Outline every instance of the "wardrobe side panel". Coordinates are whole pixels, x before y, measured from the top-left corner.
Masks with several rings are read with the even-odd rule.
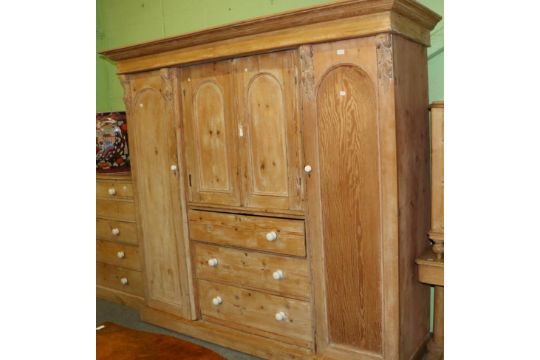
[[[400,321],[400,359],[408,359],[422,347],[429,334],[429,287],[418,282],[418,268],[414,261],[429,245],[427,234],[430,226],[429,115],[429,110],[426,47],[394,34],[393,42],[396,112],[399,206],[399,237]]]

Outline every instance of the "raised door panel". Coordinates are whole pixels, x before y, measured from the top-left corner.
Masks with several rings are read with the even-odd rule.
[[[238,180],[237,144],[236,140],[237,128],[234,112],[231,67],[231,60],[217,63],[198,65],[182,69],[182,93],[185,134],[184,139],[187,175],[188,179],[190,202],[194,203],[235,206],[240,205],[240,198]]]
[[[268,54],[241,58],[236,60],[238,110],[241,123],[240,150],[243,197],[244,206],[272,210],[302,210],[303,189],[300,171],[301,167],[301,158],[297,79],[297,51],[284,51]]]
[[[132,153],[132,170],[139,213],[138,223],[140,227],[142,244],[144,249],[147,303],[152,307],[188,318],[192,317],[191,312],[188,267],[186,260],[186,239],[183,235],[181,220],[184,215],[180,205],[180,191],[179,172],[170,166],[180,166],[177,161],[173,95],[173,84],[175,72],[168,70],[163,70],[134,76],[130,82],[128,90],[131,94],[131,105],[128,110],[130,119],[130,149]]]
[[[301,48],[303,78],[304,140],[306,162],[313,167],[307,179],[307,204],[309,216],[306,220],[308,239],[310,237],[314,293],[317,321],[317,343],[320,350],[330,356],[334,352],[346,354],[352,359],[374,358],[383,352],[383,274],[380,179],[381,175],[379,149],[377,94],[377,68],[376,47],[371,39],[361,39]]]
[[[319,135],[319,158],[323,231],[325,255],[328,314],[330,337],[337,343],[345,344],[376,352],[381,351],[381,313],[379,199],[376,108],[374,84],[361,69],[351,66],[340,66],[329,72],[321,82],[317,99]]]

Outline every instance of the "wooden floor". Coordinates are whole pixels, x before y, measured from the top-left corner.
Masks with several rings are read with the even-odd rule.
[[[139,317],[137,312],[129,307],[113,303],[100,299],[96,299],[96,326],[100,325],[107,321],[113,322],[120,325],[134,329],[173,336],[202,346],[216,352],[229,360],[259,360],[259,358],[242,353],[213,344],[196,339],[155,326],[142,322]]]

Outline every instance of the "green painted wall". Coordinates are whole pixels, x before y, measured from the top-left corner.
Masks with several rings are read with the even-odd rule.
[[[325,0],[96,0],[96,41],[97,51],[155,39],[228,23],[244,19],[332,1]],[[96,112],[119,111],[125,109],[122,100],[122,89],[113,64],[98,55],[96,61]],[[430,101],[443,99],[444,91],[444,79],[443,75],[444,63],[444,24],[442,20],[432,32],[432,47],[428,50]],[[420,0],[419,2],[427,6],[443,16],[443,0]]]

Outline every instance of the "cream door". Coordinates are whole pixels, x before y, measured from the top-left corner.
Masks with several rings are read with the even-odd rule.
[[[165,69],[123,78],[126,105],[128,109],[129,129],[129,143],[138,214],[138,224],[144,251],[146,284],[146,300],[149,306],[186,318],[192,318],[192,293],[190,285],[190,267],[187,247],[188,239],[182,226],[182,220],[186,215],[182,208],[183,198],[183,191],[181,179],[181,166],[178,162],[175,130],[173,86],[177,75],[175,71]]]
[[[189,201],[192,203],[234,206],[240,205],[239,183],[238,179],[237,144],[238,129],[233,100],[233,94],[232,61],[219,62],[192,66],[181,69],[182,98],[183,106],[184,136],[187,180],[189,188]]]
[[[272,210],[301,210],[303,194],[300,130],[300,121],[298,101],[298,80],[297,67],[298,59],[296,51],[284,51],[268,54],[235,59],[235,67],[240,134],[239,138],[243,202],[244,207]]]

